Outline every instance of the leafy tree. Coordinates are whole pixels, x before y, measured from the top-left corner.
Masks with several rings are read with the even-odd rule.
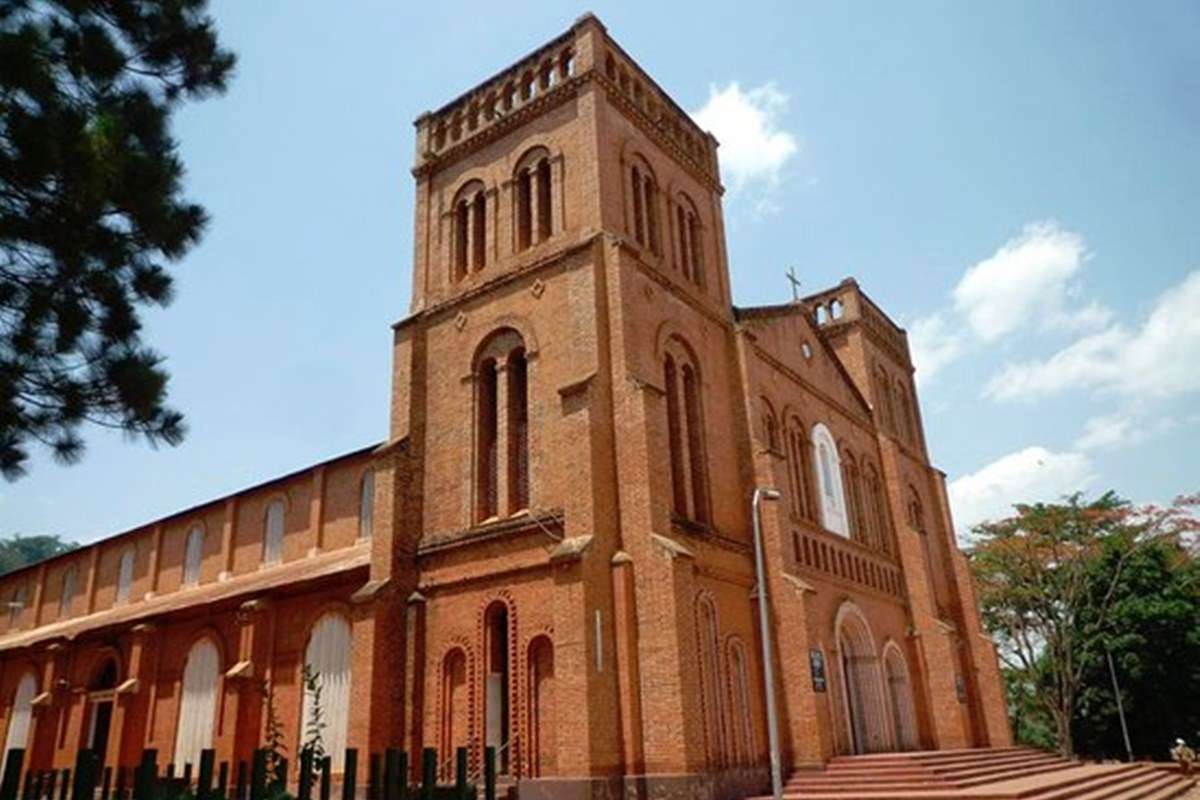
[[[1125,560],[1108,614],[1108,624],[1100,637],[1080,641],[1077,658],[1082,670],[1081,690],[1073,724],[1075,742],[1081,752],[1097,757],[1126,755],[1108,663],[1108,651],[1112,655],[1135,757],[1163,757],[1177,735],[1192,740],[1200,734],[1200,563],[1180,541],[1158,540],[1138,550]],[[1088,570],[1087,581],[1103,585],[1121,557],[1119,541],[1106,542],[1099,557]],[[1084,608],[1079,618],[1084,629],[1095,625],[1093,609]]]
[[[319,672],[313,669],[310,664],[304,663],[302,670],[302,681],[309,705],[309,711],[304,733],[305,740],[301,750],[311,754],[311,777],[314,783],[320,780],[323,761],[326,755],[323,734],[326,726],[322,696],[322,686],[319,676]]]
[[[279,717],[275,699],[274,688],[270,681],[263,679],[259,685],[263,699],[265,721],[264,740],[264,748],[266,752],[266,771],[269,783],[273,791],[278,792],[280,784],[286,785],[286,775],[284,775],[287,747],[284,740],[283,724]]]
[[[178,444],[184,433],[182,415],[165,403],[168,377],[159,355],[140,341],[139,307],[168,304],[173,294],[167,263],[180,260],[199,239],[207,221],[203,208],[182,198],[183,165],[169,130],[170,115],[184,101],[223,92],[234,63],[233,54],[221,49],[204,0],[3,0],[0,4],[0,472],[11,481],[24,473],[30,444],[41,442],[64,464],[80,459],[84,446],[79,429],[85,422],[117,429],[153,443]]]
[[[78,547],[77,543],[65,541],[56,535],[43,535],[25,536],[18,534],[8,538],[0,539],[0,575],[4,574],[72,550]]]
[[[1078,493],[1057,504],[1018,505],[1014,517],[976,526],[971,558],[979,586],[979,597],[984,623],[998,639],[1000,657],[1049,716],[1060,752],[1074,755],[1073,725],[1087,668],[1092,662],[1086,654],[1110,629],[1114,604],[1129,560],[1157,542],[1176,539],[1200,527],[1188,512],[1195,499],[1182,500],[1166,510],[1152,507],[1136,508],[1110,492],[1088,503]],[[1095,565],[1105,559],[1103,570]]]

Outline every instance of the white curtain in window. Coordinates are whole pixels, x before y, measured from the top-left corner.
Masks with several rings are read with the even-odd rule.
[[[263,561],[268,564],[277,563],[281,557],[282,544],[284,529],[284,505],[282,500],[275,500],[268,506],[265,518],[264,529],[264,540]]]
[[[342,772],[349,716],[350,684],[351,631],[348,620],[339,613],[329,613],[322,616],[313,627],[306,652],[305,663],[316,673],[321,693],[321,705],[323,721],[322,740],[326,754],[331,757],[331,772]],[[310,693],[305,691],[300,742],[301,747],[308,738],[308,731],[313,711],[313,699]]]
[[[204,535],[203,529],[197,525],[190,530],[186,541],[183,580],[184,585],[196,585],[199,581],[203,551]]]
[[[35,676],[32,672],[28,672],[21,678],[14,697],[3,757],[6,760],[9,749],[26,747],[31,720],[32,702],[37,692],[37,681]]]
[[[132,546],[123,553],[119,564],[116,599],[118,603],[124,602],[128,600],[130,595],[133,576],[135,552]]]
[[[206,638],[196,642],[189,651],[182,679],[181,696],[174,759],[177,774],[182,773],[185,764],[191,764],[198,769],[201,750],[212,747],[216,707],[219,664],[219,656],[215,644]]]
[[[15,625],[24,609],[26,604],[27,596],[26,586],[22,585],[16,588],[13,593],[9,608],[9,622],[10,626]]]
[[[835,442],[827,427],[823,424],[818,424],[814,427],[812,436],[819,481],[823,524],[826,529],[844,536],[849,534],[841,475],[840,461]]]
[[[360,529],[359,534],[360,538],[370,538],[373,530],[374,488],[374,471],[369,469],[364,474],[361,487],[360,506]]]

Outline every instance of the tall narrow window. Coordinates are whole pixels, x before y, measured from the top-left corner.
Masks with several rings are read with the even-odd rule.
[[[14,589],[9,605],[9,613],[8,615],[10,628],[16,624],[24,610],[27,600],[26,587],[22,584]]]
[[[672,486],[672,504],[676,514],[703,523],[710,522],[710,512],[707,470],[704,441],[702,404],[700,398],[701,382],[690,350],[680,339],[672,337],[664,363],[664,372]]]
[[[188,765],[198,768],[202,751],[212,747],[216,715],[217,693],[220,667],[218,649],[210,639],[204,638],[195,642],[188,653],[182,679],[181,696],[174,754],[174,763],[181,774]]]
[[[698,217],[693,213],[688,216],[688,250],[691,260],[691,269],[692,279],[695,284],[703,288],[706,283],[703,267],[703,252],[701,241]]]
[[[495,333],[485,341],[476,357],[475,376],[476,405],[475,498],[476,522],[503,515],[510,515],[530,506],[529,433],[529,359],[522,337],[513,329],[505,328]]]
[[[702,596],[697,602],[697,660],[703,684],[703,712],[708,749],[709,767],[719,767],[724,765],[727,752],[723,695],[721,688],[719,636],[716,611],[710,598]]]
[[[285,511],[285,506],[282,499],[276,499],[268,505],[264,519],[264,533],[263,564],[277,564],[281,559],[284,533]]]
[[[340,773],[343,769],[351,702],[350,691],[350,659],[352,648],[352,632],[348,621],[342,614],[330,612],[322,616],[313,627],[305,653],[305,663],[316,677],[316,681],[320,689],[321,705],[324,715],[322,737],[325,751],[331,757],[331,772]],[[315,710],[314,696],[306,690],[303,697],[302,734],[310,728]]]
[[[691,470],[694,519],[700,522],[709,522],[706,467],[703,451],[702,424],[700,408],[698,380],[692,365],[686,365],[683,370],[683,380],[685,411],[685,421],[688,432],[688,444]]]
[[[472,265],[476,271],[481,270],[486,264],[486,200],[485,193],[481,191],[476,194],[472,204]]]
[[[681,272],[685,278],[691,279],[691,260],[689,252],[689,241],[687,221],[687,213],[683,205],[677,205],[676,224],[678,236],[678,261]]]
[[[848,527],[853,538],[861,542],[866,538],[864,509],[859,470],[855,461],[849,453],[845,453],[842,458],[842,472],[847,504]]]
[[[359,534],[360,538],[371,538],[373,531],[374,502],[375,486],[375,474],[373,469],[367,469],[363,475],[360,487]]]
[[[497,485],[498,387],[495,359],[487,359],[481,363],[477,372],[478,386],[477,474],[478,482],[478,516],[481,521],[497,516]]]
[[[462,279],[468,273],[468,252],[470,207],[465,199],[460,201],[455,205],[454,220],[454,230],[455,234],[454,243],[455,273],[456,279]]]
[[[729,665],[730,691],[732,702],[732,724],[735,745],[734,752],[735,763],[741,765],[749,765],[754,761],[752,720],[751,713],[749,683],[744,649],[740,641],[735,640],[730,644],[728,656]]]
[[[532,173],[530,169],[523,169],[518,173],[517,186],[517,246],[519,251],[529,248],[532,243],[532,196],[533,188]]]
[[[640,244],[644,244],[643,207],[644,202],[642,185],[641,172],[635,165],[632,169],[632,176],[631,191],[633,202],[634,234],[636,241]]]
[[[73,612],[74,599],[76,592],[77,570],[76,565],[72,564],[67,566],[62,575],[59,608],[59,618],[65,618],[70,617]]]
[[[844,536],[849,536],[845,499],[841,479],[838,452],[832,436],[823,424],[819,424],[814,427],[812,437],[820,489],[822,517],[822,523],[826,529]]]
[[[542,157],[537,166],[537,208],[538,234],[539,242],[549,238],[552,232],[552,205],[551,182],[551,167],[548,159]]]
[[[657,254],[660,250],[657,213],[657,192],[652,178],[648,174],[643,180],[644,203],[647,231],[647,243],[649,248]]]
[[[674,359],[667,355],[664,368],[664,377],[666,389],[667,416],[674,512],[685,518],[688,514],[687,492],[682,440],[677,371]]]
[[[190,529],[186,539],[183,575],[183,586],[194,586],[199,582],[202,562],[204,538],[204,532],[202,526],[196,525]]]
[[[528,383],[527,364],[523,348],[519,348],[510,353],[507,370],[508,388],[508,432],[509,510],[525,510],[529,506],[528,441],[529,432],[528,419]]]
[[[875,514],[875,521],[876,539],[878,547],[886,553],[891,553],[891,536],[886,498],[883,492],[882,483],[873,465],[868,465],[868,490],[872,498],[872,503]]]
[[[135,563],[135,549],[131,546],[123,552],[119,562],[116,595],[116,603],[126,603],[130,598]]]
[[[815,498],[812,485],[812,466],[809,443],[804,424],[794,416],[789,424],[788,438],[789,442],[789,471],[792,487],[792,511],[801,518],[816,521]]]

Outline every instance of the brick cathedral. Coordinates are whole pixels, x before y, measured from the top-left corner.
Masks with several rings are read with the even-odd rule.
[[[266,684],[293,754],[312,708],[300,676],[306,663],[318,672],[335,775],[345,748],[469,748],[473,770],[490,744],[520,795],[736,797],[765,787],[768,761],[750,500],[756,486],[775,487],[782,496],[762,509],[784,766],[821,764],[836,754],[1007,745],[1011,740],[994,647],[981,628],[967,562],[955,546],[943,475],[928,458],[906,335],[853,279],[797,301],[755,308],[732,305],[716,141],[674,103],[589,14],[565,33],[417,122],[412,305],[393,327],[393,389],[388,440],[138,527],[0,578],[0,721],[8,747],[24,746],[33,769],[71,766],[79,748],[96,748],[107,765],[133,766],[147,747],[180,766],[212,747],[220,760],[245,760],[264,738]]]

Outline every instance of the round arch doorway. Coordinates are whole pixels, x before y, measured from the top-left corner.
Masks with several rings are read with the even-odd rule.
[[[849,734],[850,753],[858,754],[888,751],[891,746],[878,655],[869,627],[857,607],[847,602],[838,613],[836,632],[846,721]]]

